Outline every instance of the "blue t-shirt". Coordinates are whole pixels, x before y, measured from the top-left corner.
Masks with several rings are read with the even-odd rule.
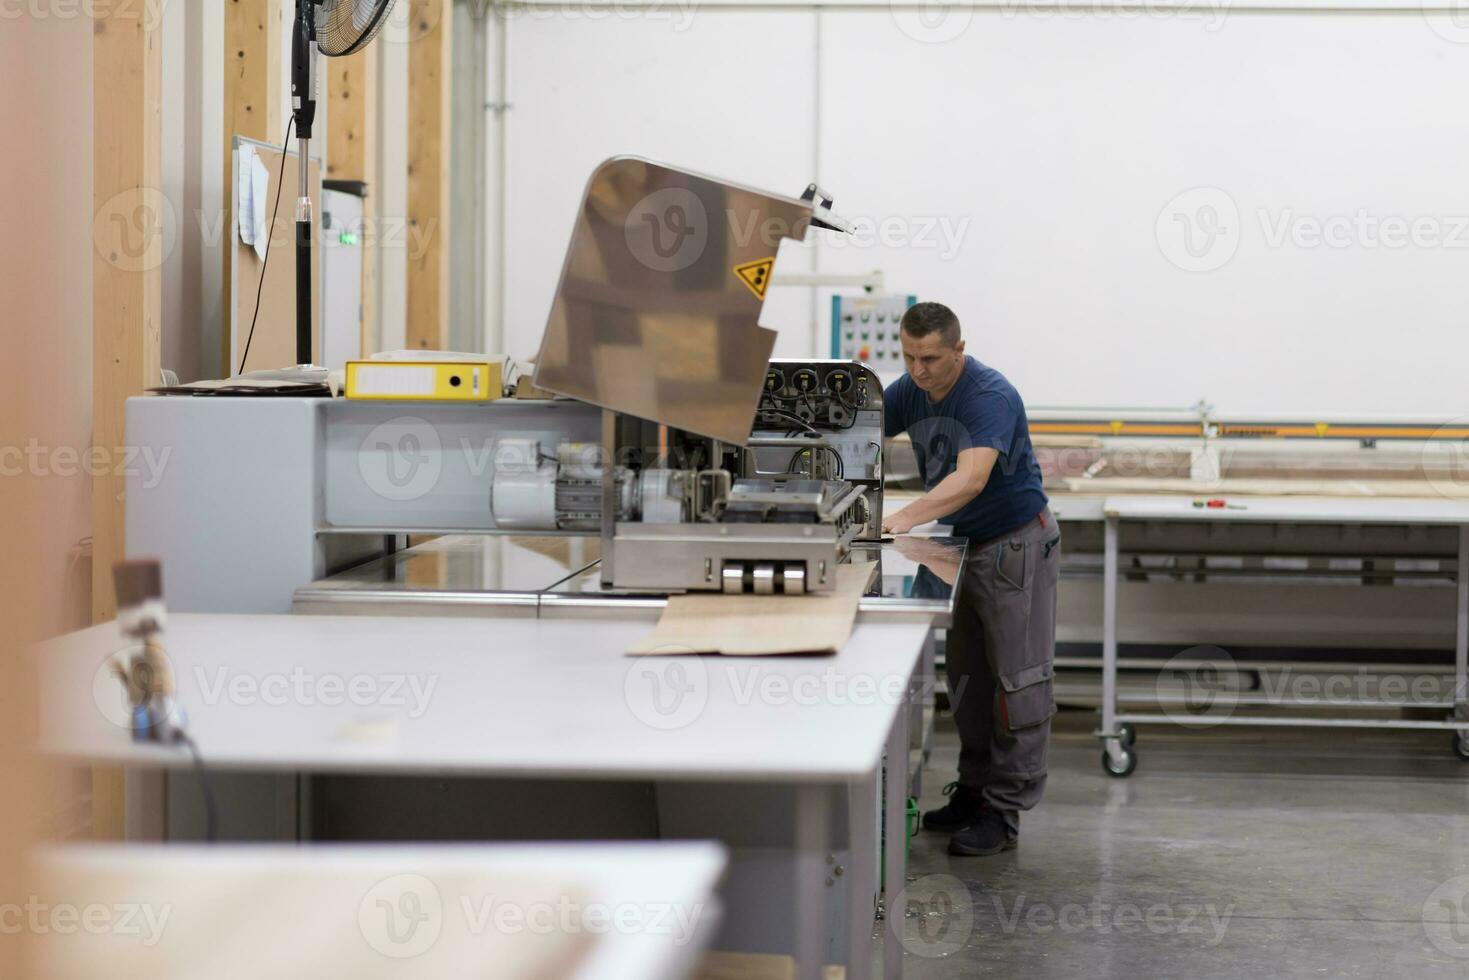
[[[1033,452],[1024,405],[1019,393],[1002,374],[968,356],[961,378],[944,398],[936,403],[906,374],[884,392],[886,436],[892,437],[906,431],[910,436],[925,487],[930,490],[955,471],[960,451],[988,447],[1000,453],[983,492],[961,509],[940,521],[953,526],[955,535],[977,541],[993,540],[1034,520],[1049,504],[1042,487],[1042,474]]]

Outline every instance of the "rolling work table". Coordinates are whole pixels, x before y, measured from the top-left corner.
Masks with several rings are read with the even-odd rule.
[[[924,623],[858,623],[846,647],[834,656],[757,658],[625,657],[622,652],[646,631],[646,625],[616,621],[175,614],[164,639],[192,733],[208,768],[225,772],[321,773],[649,782],[684,800],[676,837],[715,837],[699,821],[712,818],[700,794],[738,786],[740,797],[783,787],[793,798],[787,848],[778,851],[795,885],[794,948],[803,976],[816,977],[823,962],[846,962],[849,977],[869,976],[878,859],[877,812],[884,758],[906,757],[913,683],[931,629]],[[132,771],[128,804],[130,834],[147,840],[162,835],[159,771],[190,766],[187,751],[133,743],[119,723],[121,697],[104,664],[120,644],[115,624],[104,624],[42,646],[42,750],[59,759],[120,764]],[[789,924],[792,911],[740,873],[737,842],[731,883],[722,897],[735,927],[773,916]],[[905,781],[887,780],[885,839],[905,840]],[[905,847],[886,847],[886,881],[904,882]],[[901,975],[901,942],[888,939],[884,976]],[[890,929],[904,923],[901,893],[888,893],[885,910]],[[771,863],[771,850],[756,848],[751,866]]]
[[[1118,694],[1118,627],[1119,529],[1124,525],[1187,523],[1206,525],[1232,522],[1283,525],[1442,527],[1458,528],[1456,641],[1452,693],[1442,700],[1408,702],[1388,698],[1303,700],[1224,692],[1227,703],[1213,706],[1205,721],[1209,725],[1413,729],[1453,731],[1455,752],[1469,759],[1469,573],[1469,500],[1421,498],[1233,497],[1219,499],[1222,506],[1209,506],[1210,497],[1111,496],[1104,501],[1103,693],[1101,731],[1104,769],[1115,776],[1129,776],[1137,764],[1134,723],[1176,724],[1221,692],[1212,692],[1173,699],[1158,691],[1157,700],[1183,709],[1180,714],[1121,711]],[[1262,706],[1393,709],[1407,707],[1445,709],[1444,720],[1331,716],[1240,715],[1232,708]]]
[[[694,972],[721,916],[715,892],[727,860],[722,848],[710,843],[649,843],[330,846],[64,846],[41,852],[35,885],[48,905],[70,900],[79,906],[144,907],[154,912],[161,935],[140,940],[123,930],[48,932],[38,939],[38,977],[118,976],[246,978],[272,974],[395,977],[492,975],[510,980],[533,980],[552,971],[571,980],[679,980]],[[646,928],[616,928],[617,914]],[[221,932],[222,919],[236,926]]]

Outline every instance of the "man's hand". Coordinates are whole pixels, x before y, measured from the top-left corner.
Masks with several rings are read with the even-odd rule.
[[[884,519],[882,527],[883,532],[895,535],[906,535],[919,523],[911,518],[906,508]]]

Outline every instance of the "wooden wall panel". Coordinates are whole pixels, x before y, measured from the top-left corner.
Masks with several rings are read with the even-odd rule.
[[[223,125],[225,180],[224,206],[229,210],[234,179],[233,140],[237,134],[280,146],[285,137],[281,83],[283,35],[286,0],[225,0]],[[233,277],[229,247],[224,248],[221,313],[221,376],[228,376],[234,368],[229,363],[231,320],[230,297]],[[233,235],[237,226],[232,212],[224,226]]]
[[[162,71],[161,34],[157,25],[120,5],[97,13],[93,33],[93,242],[93,448],[107,458],[120,459],[126,445],[125,401],[161,381],[162,272],[169,244],[178,234],[172,209],[161,191],[161,117]],[[122,465],[99,467],[93,478],[92,617],[97,623],[115,618],[116,605],[110,569],[125,553],[125,477]],[[99,839],[116,840],[123,836],[123,780],[120,768],[98,767],[92,771],[92,832]]]
[[[453,0],[411,0],[408,113],[408,242],[406,298],[406,343],[409,348],[440,349],[447,345],[449,308],[449,239],[450,151]]]
[[[93,288],[93,446],[113,454],[125,446],[125,400],[160,382],[162,275],[167,243],[177,237],[172,208],[161,191],[161,38],[157,25],[118,6],[110,14],[98,16],[93,36],[94,225]],[[93,482],[93,619],[108,620],[116,614],[111,565],[124,556],[125,479],[120,466],[100,468]]]

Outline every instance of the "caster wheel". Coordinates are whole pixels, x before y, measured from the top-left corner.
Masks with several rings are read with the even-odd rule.
[[[1469,735],[1456,733],[1455,732],[1453,740],[1453,747],[1455,755],[1461,760],[1465,761],[1469,761]]]
[[[1125,748],[1131,748],[1136,744],[1137,736],[1135,728],[1129,723],[1124,723],[1119,727],[1120,739],[1120,744]]]
[[[1114,761],[1111,753],[1104,750],[1102,761],[1103,768],[1110,775],[1116,778],[1125,778],[1131,775],[1137,767],[1137,753],[1124,750],[1120,765]]]

